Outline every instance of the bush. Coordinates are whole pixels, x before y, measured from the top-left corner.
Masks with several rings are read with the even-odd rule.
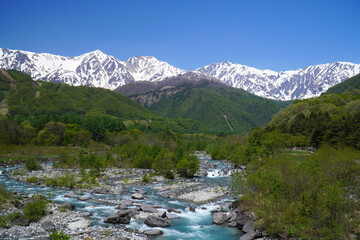
[[[24,216],[31,222],[35,222],[40,220],[42,217],[46,215],[46,207],[47,201],[43,199],[39,199],[34,201],[33,201],[26,204],[23,209]]]
[[[64,233],[62,232],[64,231],[58,232],[55,230],[49,235],[50,240],[70,240],[70,236]]]
[[[27,159],[25,163],[25,167],[28,171],[32,171],[41,170],[41,167],[34,159],[30,158],[31,159]]]
[[[195,156],[194,156],[186,155],[188,156],[184,156],[177,165],[177,170],[181,176],[186,177],[194,177],[194,175],[199,169],[200,160]]]

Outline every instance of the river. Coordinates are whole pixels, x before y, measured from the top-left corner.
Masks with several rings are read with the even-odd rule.
[[[116,211],[116,205],[96,202],[96,199],[115,200],[130,200],[132,195],[136,189],[144,189],[149,197],[138,201],[144,204],[157,205],[161,205],[163,209],[173,208],[181,210],[181,213],[176,214],[181,218],[172,220],[172,226],[165,228],[154,228],[163,230],[164,235],[154,238],[155,239],[173,240],[174,239],[221,240],[225,239],[230,240],[238,239],[243,234],[239,229],[229,227],[226,225],[216,225],[212,224],[212,216],[211,211],[218,209],[219,205],[225,202],[229,202],[233,198],[222,198],[213,203],[201,204],[190,203],[183,200],[172,198],[164,198],[148,185],[142,186],[131,186],[121,195],[108,195],[84,193],[93,200],[87,201],[80,201],[76,199],[63,196],[70,191],[34,185],[30,185],[10,179],[3,174],[4,171],[14,169],[17,167],[10,167],[6,168],[0,168],[0,181],[6,185],[7,189],[15,192],[29,194],[41,194],[58,203],[70,202],[73,203],[78,211],[91,212],[90,218],[93,225],[107,225],[103,222],[105,217]],[[228,167],[220,161],[211,160],[205,155],[198,155],[201,161],[203,169],[208,172],[207,176],[202,178],[204,182],[215,184],[222,186],[227,186],[231,185],[231,178],[228,173]],[[155,229],[145,225],[143,221],[132,218],[130,223],[126,227],[142,230]],[[189,211],[190,205],[196,208],[195,212]],[[211,168],[206,168],[206,166],[211,166]],[[225,175],[220,173],[225,172]]]

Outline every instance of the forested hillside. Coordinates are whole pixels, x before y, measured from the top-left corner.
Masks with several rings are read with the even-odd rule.
[[[256,126],[265,124],[271,120],[271,116],[290,103],[286,102],[280,102],[262,98],[248,93],[243,90],[228,87],[221,83],[205,79],[197,79],[198,75],[186,81],[180,81],[182,76],[177,76],[166,81],[157,83],[157,87],[151,86],[147,83],[141,83],[133,84],[131,89],[123,87],[118,91],[123,91],[129,96],[154,112],[166,118],[186,118],[198,121],[204,126],[210,130],[238,133],[245,133]],[[152,91],[144,91],[145,86]]]
[[[322,95],[331,94],[339,94],[343,93],[348,92],[354,95],[360,93],[360,74],[357,75],[346,80],[328,89],[329,90]]]

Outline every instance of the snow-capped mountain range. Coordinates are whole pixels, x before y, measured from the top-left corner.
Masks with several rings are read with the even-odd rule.
[[[74,57],[66,57],[45,53],[37,53],[1,48],[0,53],[0,68],[9,69],[16,69],[27,73],[37,80],[66,83],[74,86],[82,85],[114,89],[133,81],[149,81],[153,82],[163,80],[169,77],[187,73],[187,71],[177,68],[167,63],[150,56],[136,56],[124,61],[117,59],[98,50]],[[340,62],[317,65],[291,71],[284,71],[278,72],[270,70],[262,70],[238,64],[226,62],[207,65],[191,72],[193,75],[200,72],[209,75],[210,80],[216,78],[230,86],[243,89],[258,96],[279,100],[291,100],[308,98],[318,96],[329,88],[346,79],[360,73],[360,64]]]

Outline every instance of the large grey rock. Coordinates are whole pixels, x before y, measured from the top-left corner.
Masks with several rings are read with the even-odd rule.
[[[227,213],[223,212],[213,212],[212,214],[213,220],[213,224],[224,224],[227,220],[228,222],[229,217]]]
[[[90,212],[82,212],[78,214],[80,215],[78,216],[83,217],[88,217],[92,215]]]
[[[231,203],[224,203],[220,205],[220,207],[221,211],[225,212],[229,212],[230,211],[230,207]]]
[[[71,198],[79,198],[79,195],[78,195],[74,193],[68,193],[64,195],[64,197]]]
[[[47,222],[43,222],[41,225],[42,228],[46,231],[51,231],[55,230],[55,225],[50,221],[45,221]]]
[[[144,199],[144,198],[143,194],[137,193],[133,194],[131,196],[132,199],[138,199],[139,200]]]
[[[241,236],[239,240],[253,240],[257,234],[255,231],[252,231],[248,232],[242,236]]]
[[[153,229],[155,230],[147,230],[143,232],[145,235],[152,236],[158,236],[163,234],[163,233],[162,231],[158,229]]]
[[[75,230],[80,228],[84,228],[88,227],[91,223],[91,221],[89,220],[81,220],[79,221],[73,222],[69,224],[68,223],[68,228],[72,230]]]
[[[96,187],[90,191],[91,193],[100,194],[108,194],[110,193],[108,189],[103,188],[99,187]]]
[[[119,224],[126,224],[130,223],[131,216],[130,218],[129,213],[130,212],[122,210],[117,212],[116,212],[110,215],[104,219],[105,224],[106,223]]]
[[[74,210],[75,209],[75,205],[72,203],[67,203],[69,202],[65,203],[64,203],[60,205],[60,209],[65,208],[69,210]]]
[[[148,212],[152,213],[156,213],[159,211],[151,206],[152,205],[142,204],[144,205],[140,205],[140,211]]]
[[[242,231],[246,233],[249,232],[254,231],[254,223],[253,221],[249,221],[247,222],[246,222],[242,229]]]
[[[238,225],[236,221],[232,221],[228,223],[228,226],[231,227],[237,227],[237,225]]]
[[[170,214],[170,212],[181,213],[181,211],[173,208],[170,208],[167,210]]]
[[[86,201],[90,199],[88,196],[84,195],[85,196],[81,196],[77,199],[81,201]]]
[[[171,225],[171,221],[165,218],[162,218],[157,216],[149,215],[144,222],[147,225],[153,227],[167,227]]]
[[[236,217],[235,220],[238,224],[242,226],[246,224],[248,222],[252,220],[251,218],[247,216],[243,213],[239,212]]]

